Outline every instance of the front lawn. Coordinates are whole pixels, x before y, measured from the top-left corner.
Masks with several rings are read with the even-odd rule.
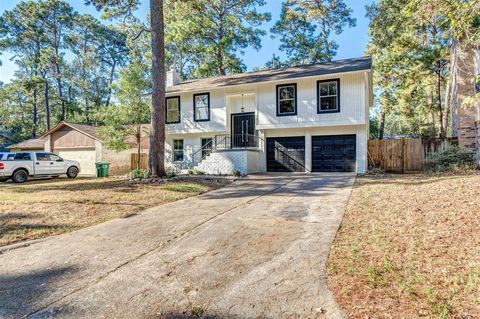
[[[207,178],[184,179],[164,184],[133,184],[127,180],[110,178],[106,179],[78,179],[74,180],[64,179],[33,181],[21,185],[10,183],[0,183],[0,246],[6,245],[28,239],[35,239],[71,231],[144,210],[147,208],[189,197],[221,187],[230,182],[225,179]]]
[[[358,178],[339,232],[330,255],[328,267],[330,287],[349,318],[480,318],[480,174],[464,175],[389,175],[385,178],[365,177]]]

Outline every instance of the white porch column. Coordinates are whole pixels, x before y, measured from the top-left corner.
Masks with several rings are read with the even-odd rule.
[[[305,135],[305,166],[306,172],[312,172],[312,137],[310,132],[306,132]]]
[[[266,159],[266,142],[265,131],[263,130],[259,130],[258,133],[259,139],[260,137],[259,144],[260,148],[258,161],[259,159],[259,172],[264,174],[267,170]]]

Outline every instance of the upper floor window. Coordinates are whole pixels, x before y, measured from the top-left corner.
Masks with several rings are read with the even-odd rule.
[[[180,123],[180,99],[179,95],[174,97],[167,97],[166,100],[166,123],[169,124]]]
[[[173,140],[173,161],[183,161],[184,159],[184,143],[183,139],[175,139],[177,140]]]
[[[194,121],[209,121],[210,119],[210,94],[208,93],[202,93],[200,94],[194,94],[193,98],[194,110]]]
[[[333,80],[326,80],[317,82],[317,112],[321,113],[340,112],[340,79],[335,79]]]
[[[297,115],[297,84],[287,84],[285,85],[277,85],[277,116]]]

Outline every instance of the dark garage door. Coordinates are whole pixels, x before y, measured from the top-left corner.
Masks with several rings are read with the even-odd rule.
[[[356,135],[336,135],[334,136],[316,136],[312,137],[312,168],[313,172],[356,172]]]
[[[303,137],[289,137],[267,138],[267,171],[272,172],[305,172],[305,138]]]

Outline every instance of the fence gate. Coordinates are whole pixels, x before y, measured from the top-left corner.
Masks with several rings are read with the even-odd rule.
[[[148,168],[148,155],[145,153],[141,153],[140,156],[140,169],[147,170]],[[133,170],[137,168],[137,160],[138,156],[136,153],[132,153],[131,156],[131,170]]]
[[[422,171],[424,162],[431,159],[435,154],[444,150],[455,143],[456,139],[397,139],[395,140],[368,140],[368,160],[369,164],[383,169],[388,172],[395,173],[412,173]]]

